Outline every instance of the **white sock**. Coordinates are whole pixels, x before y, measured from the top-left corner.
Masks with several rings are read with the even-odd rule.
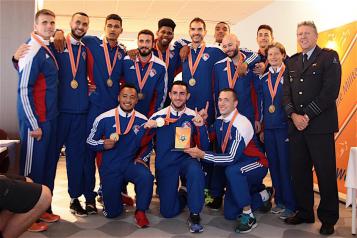
[[[266,189],[264,189],[264,190],[260,192],[261,197],[263,202],[264,202],[269,200],[270,196]]]
[[[250,217],[254,218],[254,216],[251,209],[247,210],[243,210],[243,214],[247,214],[251,216]]]

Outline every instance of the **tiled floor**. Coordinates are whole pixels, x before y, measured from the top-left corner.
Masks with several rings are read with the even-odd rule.
[[[79,218],[72,215],[69,211],[69,197],[67,193],[67,179],[65,165],[65,160],[61,157],[58,167],[53,202],[53,211],[61,216],[61,221],[50,225],[48,231],[41,233],[33,233],[27,232],[21,237],[28,238],[37,238],[54,237],[58,238],[67,237],[75,238],[82,237],[94,238],[105,237],[148,237],[152,238],[167,237],[177,238],[192,237],[212,237],[216,238],[221,237],[283,237],[289,238],[298,237],[308,238],[313,237],[321,237],[318,232],[321,224],[320,223],[291,226],[285,225],[276,215],[270,214],[256,214],[258,223],[258,227],[248,234],[238,234],[234,233],[234,222],[225,220],[220,212],[213,212],[205,208],[201,216],[205,231],[200,234],[190,234],[187,228],[186,221],[188,214],[187,210],[176,218],[168,219],[162,218],[159,213],[159,203],[158,198],[153,198],[148,215],[148,217],[152,226],[146,229],[138,229],[133,222],[133,214],[135,209],[132,207],[128,207],[126,212],[121,216],[115,219],[107,219],[101,213],[84,218]],[[344,204],[340,204],[340,219],[335,228],[336,232],[332,237],[352,237],[351,232],[351,208],[344,208]],[[130,184],[129,189],[129,195],[134,196],[133,188]]]

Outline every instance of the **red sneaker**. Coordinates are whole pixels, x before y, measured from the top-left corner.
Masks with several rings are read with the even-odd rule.
[[[122,193],[121,192],[122,202],[122,203],[128,206],[134,206],[134,199],[127,195],[128,194]]]
[[[60,220],[60,216],[58,215],[56,215],[52,213],[45,212],[45,213],[41,215],[40,220],[44,222],[51,223],[52,223],[56,222]]]
[[[48,229],[48,225],[44,223],[40,222],[36,222],[32,224],[27,230],[31,232],[39,232],[46,231]]]
[[[145,212],[141,211],[136,211],[135,214],[135,218],[136,224],[138,228],[145,228],[149,227],[149,222],[146,216]]]

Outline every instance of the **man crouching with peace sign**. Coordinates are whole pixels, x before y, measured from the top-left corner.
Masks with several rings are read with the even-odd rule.
[[[262,207],[265,202],[270,202],[270,195],[266,189],[260,192],[253,192],[255,187],[260,185],[268,170],[268,163],[266,158],[262,153],[258,153],[254,145],[251,141],[254,134],[254,130],[249,120],[238,112],[237,107],[238,102],[236,93],[232,89],[228,88],[220,91],[218,95],[218,106],[221,116],[215,121],[213,131],[217,145],[217,153],[202,150],[196,147],[185,149],[184,152],[188,153],[192,158],[199,159],[203,159],[218,166],[225,166],[225,172],[227,184],[224,206],[224,215],[226,219],[233,220],[237,220],[237,225],[235,229],[236,233],[247,233],[257,226],[257,221],[252,212]]]
[[[171,100],[171,105],[153,114],[145,126],[145,128],[152,128],[156,135],[155,147],[156,155],[155,163],[158,186],[158,192],[160,199],[160,212],[163,217],[168,218],[176,216],[184,209],[187,203],[190,213],[188,220],[189,229],[191,233],[198,233],[203,231],[203,227],[200,223],[200,216],[199,214],[202,210],[204,202],[204,174],[202,170],[200,162],[191,158],[188,154],[184,153],[184,149],[196,146],[206,151],[209,143],[207,129],[203,119],[195,109],[195,111],[186,107],[186,103],[190,96],[187,84],[182,81],[175,81],[172,86],[169,96]],[[187,181],[187,189],[182,187],[178,192],[179,176],[185,177]],[[205,141],[204,145],[201,141]]]

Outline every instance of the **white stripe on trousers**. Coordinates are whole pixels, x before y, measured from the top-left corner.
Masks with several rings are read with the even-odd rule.
[[[27,144],[26,158],[24,172],[24,176],[27,176],[31,173],[32,161],[34,139],[31,135],[30,137],[30,129],[28,129]]]

